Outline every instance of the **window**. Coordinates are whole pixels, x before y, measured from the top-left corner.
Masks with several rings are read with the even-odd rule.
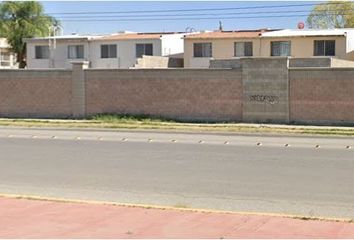
[[[212,57],[212,43],[194,43],[194,57]]]
[[[49,59],[49,46],[35,46],[35,59]]]
[[[290,56],[291,50],[291,42],[289,41],[274,41],[276,42],[271,42],[271,56]]]
[[[153,54],[153,44],[136,44],[136,57],[139,58],[143,56],[143,55],[147,55],[152,56]]]
[[[116,58],[117,56],[117,45],[111,44],[113,45],[101,45],[101,58]]]
[[[1,61],[0,64],[0,66],[7,67],[11,66],[11,62],[7,61]]]
[[[82,45],[69,45],[68,48],[68,58],[71,59],[83,59],[84,57],[84,46]]]
[[[253,43],[251,42],[235,42],[234,45],[234,56],[238,57],[249,56],[253,56]]]
[[[315,40],[314,43],[314,56],[335,56],[335,40]]]
[[[11,66],[11,53],[9,52],[0,52],[0,66]]]
[[[0,57],[1,61],[10,61],[11,55],[11,53],[9,52],[0,52]]]

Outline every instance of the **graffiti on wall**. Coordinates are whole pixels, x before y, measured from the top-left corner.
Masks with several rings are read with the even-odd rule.
[[[257,102],[269,104],[274,104],[279,102],[279,98],[278,96],[266,95],[252,95],[249,97],[249,101],[252,102]]]

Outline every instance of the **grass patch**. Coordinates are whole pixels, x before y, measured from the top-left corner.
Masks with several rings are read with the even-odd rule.
[[[110,123],[129,123],[133,122],[150,123],[154,123],[171,122],[169,123],[176,122],[171,120],[159,118],[154,118],[147,115],[126,115],[108,114],[101,114],[93,116],[89,119],[96,121]]]
[[[231,133],[247,133],[270,134],[288,134],[311,135],[349,136],[354,136],[354,127],[325,127],[307,126],[285,125],[257,124],[249,124],[232,122],[228,123],[214,123],[186,122],[153,117],[146,115],[133,115],[100,114],[84,120],[64,119],[8,119],[6,118],[0,119],[0,126],[31,127],[64,128],[96,128],[119,129],[123,129],[132,130],[132,129],[181,131],[188,132],[208,132]]]

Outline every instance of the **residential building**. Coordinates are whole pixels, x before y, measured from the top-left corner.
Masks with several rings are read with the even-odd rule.
[[[319,30],[311,29],[309,30],[293,29],[284,30],[262,33],[261,38],[261,56],[288,56],[298,58],[326,57],[331,57],[346,60],[354,60],[354,29],[333,29]]]
[[[275,30],[265,30],[237,31],[224,31],[206,32],[192,35],[188,35],[184,38],[185,42],[184,55],[184,66],[188,68],[208,68],[210,59],[230,59],[244,57],[272,57],[287,56],[295,58],[329,57],[346,60],[354,60],[354,29],[303,30],[297,29]]]
[[[132,68],[136,63],[138,58],[140,58],[144,55],[153,56],[167,56],[183,54],[183,39],[184,33],[144,33],[122,32],[117,34],[96,36],[85,36],[75,35],[41,38],[26,39],[27,47],[27,62],[28,68],[70,68],[72,60],[84,60],[89,62],[89,68]]]
[[[268,30],[248,30],[244,31],[226,31],[204,32],[197,34],[192,34],[184,36],[184,66],[188,68],[208,68],[210,59],[230,59],[235,57],[252,56],[259,56],[260,42],[260,36],[262,32]]]
[[[134,67],[138,59],[143,57],[143,55],[152,56],[171,56],[181,54],[183,54],[183,39],[184,33],[120,33],[102,37],[91,42],[90,52],[91,56],[91,68],[129,68]]]
[[[93,36],[71,35],[66,36],[46,37],[33,38],[29,39],[25,39],[27,46],[27,68],[31,69],[48,68],[71,68],[71,61],[78,60],[90,61],[89,49],[90,40],[102,37],[103,36]]]
[[[3,68],[16,68],[18,67],[16,63],[16,55],[12,52],[10,47],[6,39],[7,38],[0,38],[0,69]]]

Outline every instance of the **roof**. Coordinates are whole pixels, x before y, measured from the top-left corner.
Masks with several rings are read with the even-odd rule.
[[[343,36],[347,34],[347,32],[354,32],[354,29],[347,28],[349,29],[287,29],[276,31],[261,33],[262,37],[289,37],[304,36],[302,37],[311,36]]]
[[[206,32],[195,34],[190,34],[186,36],[185,35],[185,39],[225,39],[244,38],[254,38],[259,37],[262,32],[267,31],[271,31],[269,30],[243,30],[239,31],[220,31]]]
[[[185,33],[177,32],[157,32],[153,33],[122,33],[114,34],[102,37],[100,40],[129,40],[148,39],[160,39],[162,36],[167,35],[179,34],[183,34]]]
[[[88,40],[96,38],[99,38],[103,36],[97,35],[83,35],[73,34],[71,35],[65,35],[57,36],[45,37],[27,38],[23,39],[26,41],[46,40],[54,39],[59,40],[75,40],[79,39]]]
[[[122,34],[115,34],[107,36],[102,37],[100,40],[126,40],[143,39],[160,39],[162,35],[163,34],[157,33],[158,34],[152,33],[148,34],[142,33],[124,33]]]
[[[162,36],[167,35],[180,34],[184,34],[186,33],[178,32],[163,32],[143,33],[139,33],[131,32],[123,31],[125,32],[114,33],[116,34],[104,35],[79,35],[77,34],[49,37],[25,38],[24,40],[27,42],[32,41],[48,40],[52,39],[61,40],[115,40],[127,40],[148,39],[160,39]]]

